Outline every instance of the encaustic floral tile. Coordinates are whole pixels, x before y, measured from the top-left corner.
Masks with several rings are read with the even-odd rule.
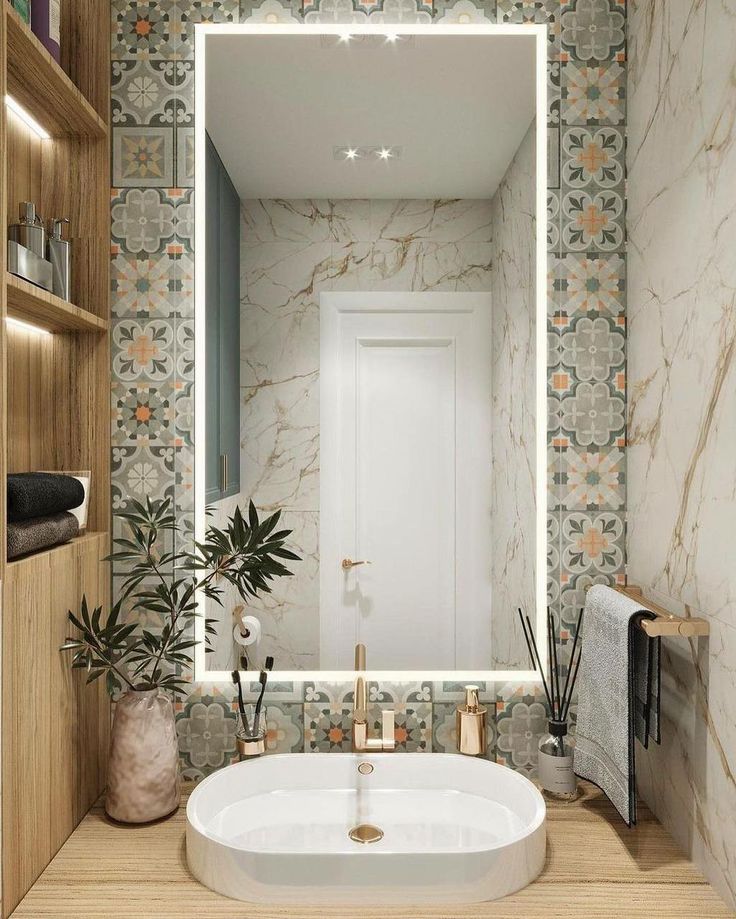
[[[133,59],[143,59],[172,56],[177,42],[172,32],[172,17],[176,4],[176,0],[112,0],[111,7],[112,53],[113,60]]]
[[[497,19],[498,23],[533,24],[547,24],[548,55],[549,59],[558,60],[560,53],[560,2],[551,0],[498,0],[497,13]]]
[[[432,720],[432,752],[447,753],[458,753],[456,720],[457,703],[446,702],[433,704]],[[489,759],[494,759],[496,743],[496,705],[495,697],[486,706],[486,727],[487,731],[486,750],[485,756]]]
[[[571,61],[562,65],[561,80],[561,116],[563,124],[574,125],[621,125],[625,122],[626,104],[626,65],[616,61],[585,64]]]
[[[432,715],[433,705],[427,702],[391,702],[387,704],[373,704],[369,706],[368,719],[371,732],[375,736],[380,736],[382,721],[382,710],[389,708],[394,711],[395,725],[394,735],[397,752],[432,752]]]
[[[119,244],[113,244],[111,260],[111,286],[114,316],[118,318],[158,319],[165,318],[188,317],[193,314],[193,263],[190,254],[181,251],[181,247],[175,245],[167,246],[166,251],[154,254],[121,252]]]
[[[305,752],[349,752],[352,748],[352,728],[353,706],[339,703],[309,702],[304,704]],[[408,702],[404,703],[389,703],[395,714],[395,739],[397,752],[430,752],[432,748],[432,704],[427,702]],[[368,719],[371,733],[379,737],[381,728],[381,712],[388,705],[373,703],[369,705]]]
[[[112,332],[112,367],[115,378],[122,382],[142,381],[162,382],[171,378],[174,372],[174,329],[170,320],[164,319],[149,320],[124,319],[115,321]]]
[[[565,510],[617,510],[625,506],[625,454],[618,446],[589,449],[565,448],[560,451],[558,476],[560,502]]]
[[[623,385],[623,371],[620,372],[616,388],[609,382],[586,382],[570,383],[570,393],[560,399],[559,411],[560,431],[558,442],[560,446],[600,447],[611,445],[624,446],[625,436],[624,398],[622,389],[618,389],[618,384]]]
[[[238,0],[163,0],[112,0],[112,60],[161,58],[176,59],[187,59],[194,56],[194,24],[211,22],[238,22],[240,13]]]
[[[183,441],[176,429],[176,401],[182,386],[176,383],[162,383],[136,382],[128,384],[115,382],[112,386],[112,441],[114,446],[155,446],[159,447],[182,446]]]
[[[403,703],[427,703],[432,701],[432,685],[429,681],[407,682],[369,681],[367,689],[369,702],[382,704]],[[307,681],[304,685],[304,702],[334,705],[353,705],[354,682],[327,683]]]
[[[611,381],[614,387],[618,385],[617,376],[623,373],[625,354],[625,340],[623,332],[617,322],[607,317],[600,316],[594,317],[580,316],[572,320],[568,329],[559,335],[559,366],[569,373],[571,378],[580,381]]]
[[[113,189],[111,205],[111,230],[113,243],[121,252],[151,255],[165,251],[176,252],[166,248],[175,245],[181,241],[182,222],[186,230],[192,218],[186,208],[189,203],[179,189],[135,188]]]
[[[122,510],[129,499],[142,501],[147,498],[156,499],[170,497],[173,501],[176,472],[177,451],[171,447],[115,446],[111,450],[112,493],[113,513]]]
[[[625,0],[573,0],[563,5],[560,20],[561,57],[564,61],[570,59],[594,63],[611,60],[621,61],[625,59]]]
[[[186,700],[176,703],[176,726],[182,760],[182,773],[185,778],[196,779],[238,760],[235,743],[238,726],[236,702],[215,687],[199,687]],[[301,704],[277,704],[265,705],[266,747],[269,753],[303,752],[302,708]]]
[[[624,543],[625,529],[624,518],[621,513],[610,511],[585,513],[576,511],[563,514],[561,523],[562,535],[562,568],[571,575],[603,573],[611,576],[621,571],[624,564]]]
[[[140,186],[167,187],[174,185],[174,127],[151,127],[114,127],[112,141],[112,177],[114,185],[118,187]]]
[[[495,757],[497,762],[522,772],[529,778],[535,777],[537,770],[539,737],[545,732],[549,716],[541,683],[536,684],[509,684],[500,687],[496,707],[496,738]]]
[[[602,315],[615,319],[618,328],[622,330],[626,287],[626,267],[624,255],[620,253],[605,254],[589,253],[567,253],[556,262],[552,279],[554,291],[551,304],[553,325],[561,332],[567,331],[571,326],[572,317],[579,315],[597,316]]]
[[[304,746],[305,752],[351,752],[351,728],[352,708],[339,704],[319,702],[309,702],[304,705]]]
[[[111,122],[114,127],[152,126],[173,127],[179,118],[177,110],[180,104],[177,88],[178,62],[165,60],[126,60],[113,61],[111,71]]]

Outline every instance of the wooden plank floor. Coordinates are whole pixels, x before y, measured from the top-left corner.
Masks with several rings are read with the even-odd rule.
[[[660,917],[664,919],[725,917],[734,916],[645,807],[640,807],[640,822],[635,830],[627,830],[599,790],[585,783],[582,799],[570,805],[550,804],[548,810],[548,859],[543,873],[535,884],[504,900],[467,906],[376,909],[349,903],[339,907],[257,907],[219,896],[194,881],[187,871],[184,841],[185,815],[183,808],[170,820],[148,827],[124,828],[108,824],[100,806],[89,813],[13,914],[13,919],[90,919],[292,919],[456,919],[548,919],[552,917]]]

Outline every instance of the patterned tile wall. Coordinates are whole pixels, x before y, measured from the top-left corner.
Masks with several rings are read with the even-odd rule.
[[[183,522],[191,528],[193,468],[192,422],[193,386],[193,25],[198,22],[545,23],[548,28],[548,56],[550,180],[548,191],[548,445],[549,453],[548,568],[549,599],[568,643],[587,585],[623,581],[625,517],[625,195],[626,77],[626,0],[365,0],[112,0],[112,194],[111,199],[113,326],[112,429],[113,507],[117,510],[128,497],[171,495]],[[273,685],[268,696],[269,747],[272,751],[345,749],[351,687],[309,683]],[[234,759],[235,710],[229,687],[199,684],[176,706],[183,767],[187,776],[198,777]],[[397,709],[397,740],[402,751],[454,750],[453,711],[461,692],[458,685],[422,683],[374,686],[370,697],[376,713],[387,702]],[[534,775],[537,737],[544,727],[544,706],[537,686],[510,684],[484,687],[489,710],[489,757]]]

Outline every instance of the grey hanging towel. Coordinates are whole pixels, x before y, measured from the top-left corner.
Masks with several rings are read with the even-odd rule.
[[[636,824],[635,737],[646,747],[650,736],[659,744],[660,638],[650,639],[636,623],[642,618],[656,618],[654,613],[638,602],[604,585],[594,585],[587,593],[584,621],[585,625],[579,681],[574,768],[576,774],[595,783],[604,791],[629,826]]]

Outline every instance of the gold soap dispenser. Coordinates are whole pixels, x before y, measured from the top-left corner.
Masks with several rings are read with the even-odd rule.
[[[479,687],[475,685],[466,685],[465,690],[465,703],[457,707],[456,718],[457,746],[460,753],[468,755],[483,755],[486,751],[486,719],[487,709],[479,704]]]

